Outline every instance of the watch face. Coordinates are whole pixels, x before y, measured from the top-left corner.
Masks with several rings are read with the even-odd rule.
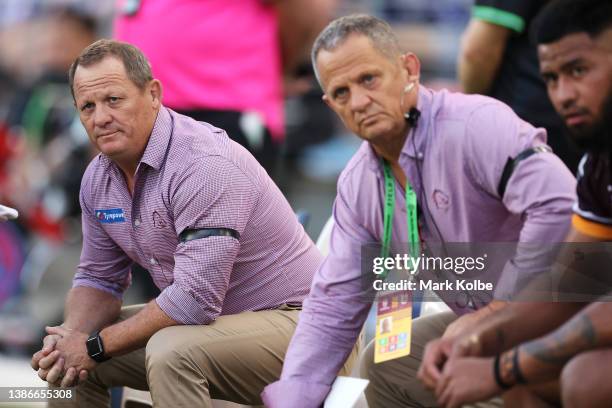
[[[90,357],[100,352],[98,345],[98,342],[97,342],[95,337],[91,337],[87,340],[86,345],[87,351]]]
[[[104,361],[104,352],[100,337],[99,338],[99,333],[96,333],[90,337],[86,342],[86,346],[88,355],[93,359],[98,362]]]

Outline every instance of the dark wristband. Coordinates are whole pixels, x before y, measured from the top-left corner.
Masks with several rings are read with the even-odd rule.
[[[499,354],[495,356],[493,368],[495,382],[499,387],[500,388],[504,390],[511,389],[512,385],[504,383],[501,377],[500,368],[500,358],[501,356]]]
[[[513,357],[513,374],[515,379],[518,384],[526,384],[527,382],[520,368],[519,361],[519,347],[516,347],[515,350]]]

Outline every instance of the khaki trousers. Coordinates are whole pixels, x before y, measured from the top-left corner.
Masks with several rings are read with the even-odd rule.
[[[366,390],[366,396],[369,408],[424,407],[437,407],[436,399],[433,393],[424,388],[422,384],[417,378],[417,374],[424,352],[425,347],[428,342],[442,336],[447,326],[458,317],[452,312],[444,312],[415,319],[412,328],[411,351],[410,355],[405,357],[377,364],[374,363],[374,341],[370,342],[364,351],[361,363],[361,376],[369,379],[370,383]],[[501,398],[497,398],[485,403],[479,403],[475,407],[498,407],[503,406]]]
[[[110,404],[109,387],[126,386],[141,390],[149,390],[155,407],[212,407],[211,399],[220,399],[248,405],[262,405],[260,394],[266,385],[279,379],[285,354],[298,321],[299,310],[284,306],[274,310],[248,312],[218,317],[216,321],[208,325],[190,326],[173,326],[161,330],[151,337],[145,348],[114,358],[97,366],[86,381],[76,387],[76,400],[69,402],[50,402],[49,407],[68,407],[107,408]],[[358,351],[356,346],[339,375],[348,375]],[[139,311],[144,305],[122,308],[120,320],[125,319]]]

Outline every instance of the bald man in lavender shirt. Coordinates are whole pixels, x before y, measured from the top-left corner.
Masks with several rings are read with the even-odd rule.
[[[71,406],[104,407],[109,405],[108,387],[122,385],[150,391],[156,407],[211,407],[211,397],[247,404],[261,404],[260,394],[266,384],[278,379],[285,352],[297,322],[298,313],[322,257],[302,228],[281,192],[250,153],[229,139],[225,131],[178,114],[161,105],[161,82],[152,78],[149,63],[136,47],[115,41],[101,40],[85,49],[70,69],[70,84],[79,114],[93,145],[100,151],[84,173],[80,194],[83,228],[83,252],[66,303],[65,320],[61,326],[48,328],[42,350],[33,355],[32,366],[49,384],[66,387],[78,384]],[[122,308],[122,295],[130,282],[130,267],[134,262],[146,266],[162,294],[146,305]],[[51,406],[65,406],[64,402],[52,401]]]
[[[262,398],[268,407],[319,407],[329,392],[337,372],[351,351],[369,311],[374,294],[362,270],[362,250],[365,245],[382,242],[384,234],[385,180],[382,161],[387,161],[394,179],[396,203],[393,210],[391,251],[398,254],[404,253],[409,239],[405,193],[408,184],[414,189],[420,211],[421,239],[427,243],[496,242],[561,243],[570,227],[571,208],[575,198],[575,180],[561,161],[546,146],[546,132],[523,121],[507,106],[490,98],[430,90],[419,84],[420,62],[413,53],[402,53],[397,40],[388,24],[370,15],[345,16],[333,22],[320,34],[313,47],[312,60],[327,103],[364,143],[345,168],[338,181],[338,193],[334,206],[330,253],[317,272],[286,357],[280,381],[266,387]],[[417,319],[412,325],[411,355],[378,364],[373,363],[372,343],[365,351],[364,373],[371,381],[365,393],[370,407],[437,406],[436,399],[416,378],[426,343],[443,335],[450,337],[470,331],[470,327],[506,305],[502,300],[462,303],[443,298],[453,310]],[[515,258],[501,264],[499,268],[504,281],[515,282],[527,273],[517,267],[519,257],[528,255],[517,251]],[[502,176],[507,160],[527,151],[535,153],[517,163],[503,189]],[[420,376],[430,388],[440,372],[428,372]],[[440,364],[444,359],[444,349],[428,353]]]

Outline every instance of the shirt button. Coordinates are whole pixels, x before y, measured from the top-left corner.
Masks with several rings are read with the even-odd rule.
[[[134,224],[137,228],[141,223],[142,222],[138,219],[137,218],[134,222]]]
[[[418,152],[417,156],[420,160],[421,159],[423,158],[423,154],[422,152]]]
[[[150,260],[150,264],[155,265],[157,264],[157,262],[155,258],[151,258]]]

